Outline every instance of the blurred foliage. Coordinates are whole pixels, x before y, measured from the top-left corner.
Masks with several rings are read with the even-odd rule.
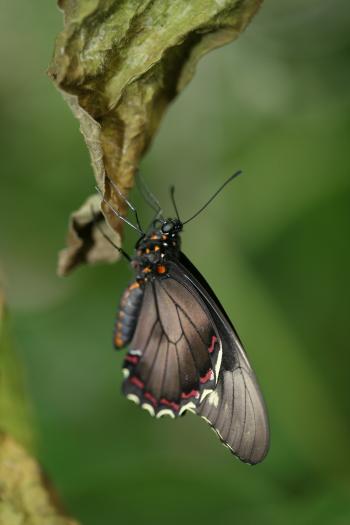
[[[0,286],[0,434],[6,432],[19,439],[28,448],[32,448],[35,439],[34,434],[33,423],[30,404],[27,398],[25,390],[23,386],[23,371],[14,350],[10,335],[9,318],[2,291]],[[0,500],[1,498],[1,481],[2,479],[0,475]]]
[[[2,80],[0,84],[2,177],[0,216],[1,224],[1,259],[13,316],[13,332],[35,406],[40,434],[40,460],[57,485],[71,513],[85,525],[124,522],[174,523],[191,518],[206,523],[348,524],[350,485],[348,372],[350,364],[348,337],[350,189],[348,170],[350,43],[348,24],[350,8],[346,0],[268,1],[236,43],[211,53],[200,63],[196,76],[168,112],[142,169],[146,181],[167,207],[169,184],[176,181],[179,210],[185,219],[199,207],[224,178],[240,167],[246,172],[204,214],[188,226],[183,236],[184,250],[207,278],[239,329],[265,394],[271,417],[272,445],[266,461],[253,469],[234,460],[200,419],[189,415],[177,421],[155,421],[120,395],[122,357],[112,351],[111,332],[115,308],[131,273],[124,263],[81,269],[66,280],[55,278],[56,253],[62,244],[68,213],[91,192],[93,179],[86,149],[71,113],[44,74],[52,52],[53,38],[63,23],[52,2],[42,3],[40,11],[16,0],[2,7],[0,41]],[[150,214],[136,191],[132,196],[145,220]],[[125,243],[130,250],[136,238],[129,230]]]
[[[10,436],[0,433],[0,524],[6,525],[78,525],[77,522],[63,516],[57,508],[57,497],[35,460]]]

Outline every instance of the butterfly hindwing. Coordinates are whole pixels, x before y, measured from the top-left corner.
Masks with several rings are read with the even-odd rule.
[[[181,415],[187,410],[195,410],[207,395],[214,390],[217,383],[221,359],[221,346],[213,321],[207,308],[195,289],[190,283],[181,282],[171,270],[166,276],[150,280],[146,284],[140,313],[134,334],[125,360],[124,371],[126,378],[123,385],[123,391],[127,397],[140,404],[152,414],[159,417],[165,414],[173,416]]]

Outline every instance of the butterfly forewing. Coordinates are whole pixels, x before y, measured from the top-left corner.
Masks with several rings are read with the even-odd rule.
[[[173,271],[179,279],[190,282],[196,289],[209,310],[219,336],[222,347],[222,364],[216,388],[203,401],[196,410],[196,413],[208,421],[215,430],[223,443],[236,455],[243,461],[253,464],[262,461],[268,452],[269,444],[269,425],[264,401],[254,373],[250,365],[241,343],[233,327],[216,297],[204,279],[193,266],[187,258],[182,255],[182,262],[175,265]]]

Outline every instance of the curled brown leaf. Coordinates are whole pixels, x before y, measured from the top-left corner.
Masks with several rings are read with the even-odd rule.
[[[263,0],[133,0],[59,0],[59,6],[64,10],[64,29],[58,37],[53,60],[49,70],[50,76],[61,91],[78,119],[89,150],[97,183],[108,201],[123,214],[127,212],[125,203],[113,189],[110,180],[117,184],[121,191],[126,194],[133,185],[136,170],[143,155],[151,143],[165,110],[172,101],[192,78],[198,60],[209,51],[232,41],[243,31]],[[60,259],[60,271],[63,275],[82,261],[92,262],[97,258],[89,253],[96,248],[90,237],[80,239],[81,243],[77,243],[74,235],[69,235],[68,250]],[[105,204],[102,210],[109,223],[120,239],[122,224]]]

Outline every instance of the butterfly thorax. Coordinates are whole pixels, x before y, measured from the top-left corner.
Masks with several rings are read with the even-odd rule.
[[[137,242],[135,248],[135,255],[132,259],[131,263],[136,273],[135,277],[123,294],[121,301],[118,315],[115,326],[114,337],[114,343],[116,348],[122,348],[129,343],[133,335],[141,306],[146,283],[152,279],[166,277],[168,273],[168,264],[171,259],[176,260],[179,254],[181,241],[180,237],[180,233],[182,229],[182,223],[176,219],[169,219],[165,221],[154,221],[151,228]]]
[[[160,223],[157,219],[152,226],[144,236],[140,238],[135,247],[136,253],[132,261],[132,265],[136,270],[138,279],[147,280],[151,276],[167,274],[167,261],[178,255],[181,243],[180,233],[182,229],[182,223],[176,219],[169,219]]]

